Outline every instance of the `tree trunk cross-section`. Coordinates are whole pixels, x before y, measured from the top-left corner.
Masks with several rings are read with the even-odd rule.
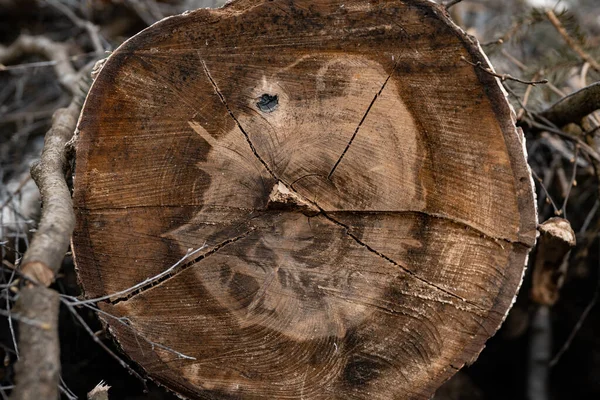
[[[475,358],[502,321],[519,287],[528,251],[534,245],[536,221],[531,182],[520,135],[514,125],[513,114],[496,79],[460,59],[488,64],[477,44],[451,22],[442,8],[428,1],[305,0],[237,0],[218,10],[200,10],[163,20],[126,42],[110,56],[93,85],[80,118],[74,200],[77,222],[73,245],[81,281],[88,299],[117,293],[167,269],[193,248],[206,247],[159,282],[99,304],[103,311],[129,319],[129,327],[103,316],[126,353],[159,382],[186,397],[200,399],[426,399],[459,368]]]

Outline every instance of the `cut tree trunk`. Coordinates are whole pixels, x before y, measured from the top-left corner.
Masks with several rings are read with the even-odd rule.
[[[429,1],[301,0],[237,0],[218,10],[200,10],[163,20],[129,40],[110,56],[94,83],[80,119],[74,199],[77,221],[73,245],[81,281],[88,299],[121,292],[163,272],[193,249],[204,248],[155,282],[98,303],[103,311],[128,320],[128,325],[102,315],[124,351],[154,379],[182,395],[197,399],[426,399],[457,370],[475,358],[503,320],[520,284],[528,251],[534,245],[536,222],[531,179],[524,155],[522,134],[515,129],[513,113],[496,78],[461,59],[489,67],[478,45],[450,21],[444,9]]]

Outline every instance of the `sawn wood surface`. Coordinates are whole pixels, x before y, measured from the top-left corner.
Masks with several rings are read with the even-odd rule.
[[[130,327],[101,314],[125,352],[160,383],[191,399],[428,399],[447,378],[476,357],[506,315],[521,281],[527,254],[535,240],[536,221],[530,174],[511,110],[496,78],[460,59],[489,65],[476,43],[451,22],[444,9],[428,1],[302,0],[236,0],[219,10],[199,10],[161,21],[126,42],[108,58],[87,99],[79,124],[74,199],[77,221],[72,247],[87,299],[119,292],[169,268],[191,249],[205,248],[158,283],[99,304],[104,312],[128,319]]]

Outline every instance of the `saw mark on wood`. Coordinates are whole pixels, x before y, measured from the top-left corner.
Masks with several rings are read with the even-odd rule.
[[[330,180],[335,171],[349,149],[351,145],[356,137],[362,125],[369,113],[374,104],[379,97],[382,93],[386,86],[388,82],[396,70],[398,62],[396,62],[391,72],[386,79],[380,89],[375,95],[372,100],[363,116],[350,139],[342,153],[339,158],[336,162],[328,175],[327,179]]]

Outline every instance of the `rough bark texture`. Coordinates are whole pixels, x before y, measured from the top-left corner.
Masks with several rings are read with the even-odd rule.
[[[45,287],[31,287],[20,290],[17,306],[14,311],[18,313],[19,322],[19,340],[20,358],[16,365],[16,385],[10,397],[11,400],[35,400],[46,399],[51,400],[58,399],[58,385],[60,374],[58,329],[58,319],[59,297],[58,293]]]
[[[557,125],[562,126],[571,123],[580,123],[582,119],[600,108],[600,82],[596,82],[563,98],[541,113],[540,115]]]
[[[70,237],[75,225],[75,219],[71,197],[65,178],[67,163],[65,144],[72,138],[81,106],[78,101],[72,101],[68,108],[57,110],[54,115],[52,127],[46,135],[44,146],[40,161],[32,166],[31,171],[32,177],[40,189],[43,205],[43,211],[39,226],[21,263],[21,273],[36,282],[48,287],[52,282],[61,265],[69,245]]]
[[[78,221],[73,243],[80,277],[88,298],[119,292],[167,269],[192,248],[208,247],[161,282],[137,291],[128,298],[99,303],[104,311],[129,318],[132,329],[116,323],[110,328],[127,353],[161,383],[193,399],[424,399],[459,368],[474,359],[504,318],[520,283],[527,254],[534,242],[536,222],[530,174],[525,161],[522,138],[514,126],[513,114],[495,77],[460,60],[488,65],[477,44],[451,23],[443,9],[427,1],[262,1],[238,0],[219,10],[201,10],[160,22],[130,40],[111,55],[95,81],[80,121],[74,201]],[[140,340],[138,335],[192,357],[188,360]]]
[[[40,190],[43,204],[41,220],[29,246],[20,264],[20,273],[36,284],[29,283],[19,293],[15,308],[21,315],[19,322],[19,338],[20,358],[17,364],[15,389],[11,395],[12,400],[56,399],[58,395],[60,368],[58,329],[59,299],[58,293],[46,288],[52,283],[62,264],[75,224],[75,220],[70,193],[65,180],[67,164],[65,145],[73,135],[81,106],[81,99],[77,95],[68,107],[57,110],[54,115],[51,129],[47,132],[40,161],[32,166],[31,175]]]

